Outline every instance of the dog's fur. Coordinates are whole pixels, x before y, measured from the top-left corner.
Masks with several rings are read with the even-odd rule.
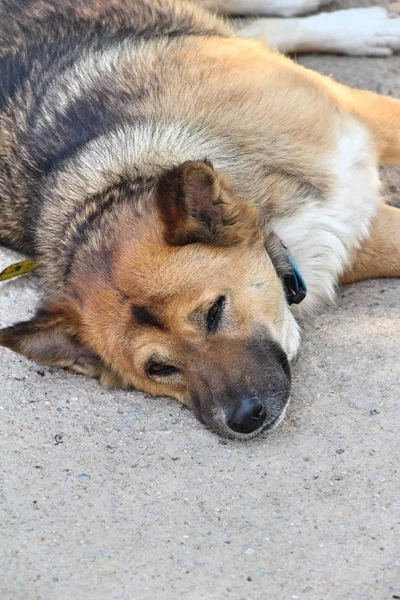
[[[192,406],[197,416],[223,435],[242,437],[226,425],[241,396],[261,398],[267,416],[261,429],[272,428],[282,417],[291,392],[288,363],[299,347],[299,328],[287,302],[282,281],[288,267],[278,235],[291,250],[308,285],[308,295],[300,308],[311,311],[319,301],[332,297],[338,280],[353,281],[369,277],[400,276],[400,210],[379,204],[378,162],[400,164],[400,102],[342,86],[299,66],[260,43],[234,36],[226,23],[194,2],[169,0],[7,0],[0,6],[0,242],[35,256],[48,297],[34,319],[0,331],[0,343],[40,363],[64,366],[114,386],[133,387],[157,395],[169,395]],[[154,371],[154,363],[175,367],[162,375]],[[217,301],[219,323],[211,325]]]

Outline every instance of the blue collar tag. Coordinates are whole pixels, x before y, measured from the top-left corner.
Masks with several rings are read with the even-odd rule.
[[[286,259],[291,269],[291,271],[283,277],[283,282],[287,301],[289,305],[301,303],[305,298],[307,293],[307,287],[298,267],[294,259],[293,258],[289,249],[276,234],[274,234],[277,239],[285,251]]]
[[[307,293],[307,288],[304,280],[300,273],[299,269],[296,263],[290,254],[291,253],[287,253],[287,260],[291,267],[291,272],[283,278],[284,285],[286,294],[287,300],[289,304],[298,304],[302,302],[305,298]]]

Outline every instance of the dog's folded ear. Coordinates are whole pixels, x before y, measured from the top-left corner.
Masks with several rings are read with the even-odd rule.
[[[51,304],[39,310],[32,320],[18,323],[4,329],[0,330],[0,345],[5,346],[39,364],[66,367],[78,373],[92,377],[99,376],[101,369],[101,359],[93,352],[80,342],[70,320],[70,316],[62,304]]]
[[[218,246],[226,246],[238,243],[248,237],[257,220],[255,214],[247,202],[238,200],[233,194],[225,178],[218,176],[208,161],[201,162],[189,161],[164,173],[158,182],[156,200],[164,224],[166,241],[172,245],[183,245],[191,243],[198,243],[211,244]],[[251,220],[248,213],[254,213]]]

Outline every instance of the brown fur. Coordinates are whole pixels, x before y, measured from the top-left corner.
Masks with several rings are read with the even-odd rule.
[[[341,279],[342,284],[351,283],[367,279],[372,279],[382,277],[400,277],[400,209],[381,203],[378,213],[371,226],[370,238],[365,241],[360,248],[354,251],[349,269],[345,272]]]

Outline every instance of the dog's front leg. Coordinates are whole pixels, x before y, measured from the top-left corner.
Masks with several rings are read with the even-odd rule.
[[[341,279],[341,283],[346,284],[358,281],[383,277],[400,277],[400,209],[382,203],[379,207],[377,215],[371,225],[370,235],[362,244],[361,248],[354,251],[351,260],[351,265],[344,274]]]

